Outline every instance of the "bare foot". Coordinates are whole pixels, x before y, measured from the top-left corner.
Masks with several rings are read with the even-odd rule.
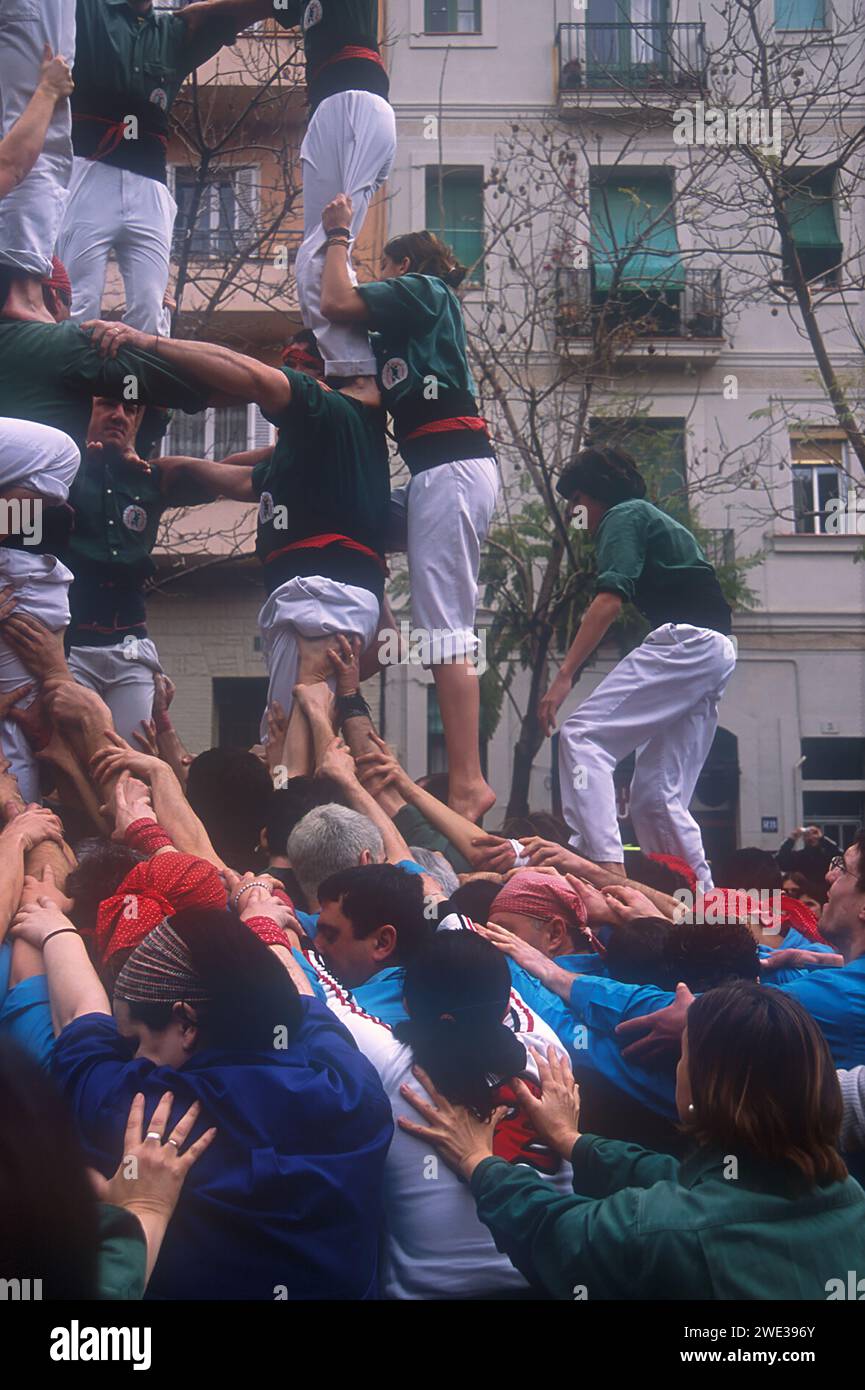
[[[449,790],[448,804],[453,809],[470,821],[479,824],[486,813],[493,807],[497,798],[492,789],[484,780],[457,790]]]

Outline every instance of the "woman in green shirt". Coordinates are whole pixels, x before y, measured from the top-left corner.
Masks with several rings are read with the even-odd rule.
[[[479,745],[478,639],[475,630],[480,552],[498,499],[499,477],[494,448],[478,408],[469,363],[462,310],[454,290],[466,274],[447,246],[426,230],[394,237],[383,249],[380,281],[355,286],[351,278],[348,232],[352,211],[351,200],[343,194],[326,206],[322,220],[328,238],[320,307],[333,322],[367,324],[371,328],[384,404],[392,416],[399,449],[412,477],[406,494],[408,558],[414,631],[421,634],[424,664],[433,670],[447,747],[450,806],[471,820],[479,820],[496,800],[481,771]]]
[[[487,1122],[435,1093],[422,1075],[431,1104],[406,1086],[403,1090],[427,1124],[399,1119],[400,1126],[436,1145],[446,1162],[470,1182],[479,1216],[522,1274],[547,1294],[561,1299],[744,1300],[826,1299],[850,1271],[865,1268],[865,1195],[837,1152],[842,1112],[841,1093],[827,1045],[811,1016],[796,1001],[776,991],[741,982],[708,991],[690,1006],[677,1076],[677,1107],[683,1128],[694,1141],[694,1153],[684,1162],[631,1145],[579,1133],[579,1094],[566,1063],[550,1055],[548,1063],[539,1062],[544,1092],[538,1100],[517,1080],[518,1099],[544,1140],[573,1163],[574,1196],[559,1196],[527,1169],[492,1157],[492,1139],[500,1111]]]

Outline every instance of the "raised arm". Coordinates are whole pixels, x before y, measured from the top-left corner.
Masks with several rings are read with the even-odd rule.
[[[334,322],[370,322],[369,310],[363,298],[358,292],[351,278],[349,240],[347,236],[336,236],[329,240],[326,250],[321,293],[321,310],[325,317]],[[337,229],[350,228],[353,212],[352,200],[344,192],[327,205],[322,216],[322,222],[327,233]]]
[[[193,3],[180,10],[178,17],[186,24],[190,37],[199,37],[210,24],[233,28],[236,34],[259,21],[273,16],[275,11],[274,0],[200,0],[200,3]]]
[[[39,83],[25,110],[0,143],[0,199],[4,198],[16,188],[31,171],[42,150],[48,129],[58,103],[68,98],[74,89],[71,71],[63,56],[54,57],[50,45],[45,44]]]
[[[538,705],[538,719],[543,733],[548,737],[555,731],[558,708],[570,692],[574,675],[593,653],[621,612],[623,601],[619,594],[605,591],[597,595],[586,610],[576,635],[556,676]]]

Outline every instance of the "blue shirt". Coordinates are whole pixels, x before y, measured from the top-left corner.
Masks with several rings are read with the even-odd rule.
[[[148,1118],[163,1093],[173,1091],[172,1126],[196,1099],[203,1108],[192,1139],[215,1124],[217,1136],[188,1174],[150,1282],[148,1298],[201,1300],[356,1299],[375,1297],[385,1158],[393,1132],[391,1109],[376,1072],[329,1009],[317,1000],[303,997],[301,1030],[286,1047],[246,1053],[209,1049],[194,1052],[179,1070],[130,1057],[130,1045],[108,1015],[90,1013],[63,1029],[56,1042],[52,1071],[74,1112],[88,1161],[108,1176],[120,1163],[128,1112],[136,1091],[144,1093]]]

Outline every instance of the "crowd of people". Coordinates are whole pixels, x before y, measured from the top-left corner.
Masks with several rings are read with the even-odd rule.
[[[0,0],[0,742],[0,1281],[39,1281],[45,1299],[824,1299],[865,1257],[865,832],[844,850],[800,826],[776,854],[745,846],[711,862],[689,805],[736,662],[729,606],[694,536],[651,502],[635,459],[588,442],[558,478],[563,518],[594,537],[597,591],[536,714],[544,733],[626,603],[643,613],[651,630],[564,722],[559,739],[562,807],[488,825],[496,799],[480,768],[476,617],[478,562],[499,494],[499,463],[471,378],[454,253],[426,230],[387,241],[378,281],[358,285],[350,254],[369,205],[393,164],[395,134],[373,0],[210,0],[159,13],[148,0]],[[304,239],[296,267],[302,327],[276,367],[212,343],[173,337],[164,313],[173,209],[164,178],[168,113],[184,79],[248,25],[268,17],[302,28],[311,116],[303,147]],[[270,686],[256,746],[188,752],[171,716],[174,687],[147,632],[146,596],[162,512],[219,497],[255,504],[265,598],[258,621]],[[414,627],[425,633],[445,731],[448,774],[414,781],[376,728],[361,688],[381,661],[380,633],[391,628],[386,556],[406,551]],[[168,410],[202,411],[211,402],[257,403],[276,429],[275,446],[223,460],[158,456]],[[127,289],[123,320],[100,319],[105,266],[113,248]],[[615,770],[636,752],[628,815],[640,848],[623,844]],[[391,489],[387,417],[411,483]]]

